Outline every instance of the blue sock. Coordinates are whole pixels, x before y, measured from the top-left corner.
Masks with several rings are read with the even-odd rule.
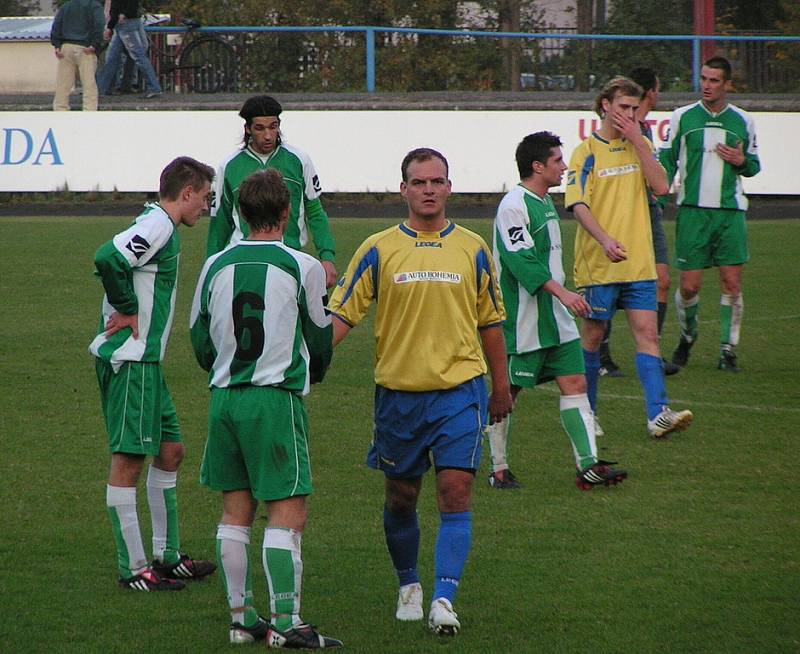
[[[393,515],[385,506],[383,517],[385,536],[388,550],[398,576],[399,584],[404,585],[418,582],[417,562],[420,538],[420,531],[416,511],[407,517]]]
[[[644,391],[647,415],[649,420],[655,418],[669,402],[666,391],[661,358],[652,355],[637,352],[635,357],[637,372]]]
[[[587,386],[587,393],[591,409],[596,415],[597,393],[599,374],[599,370],[601,366],[599,351],[590,352],[583,348],[583,353],[585,368],[585,374]]]
[[[435,567],[434,588],[432,599],[445,598],[453,603],[461,575],[471,546],[471,511],[440,514],[441,522],[435,546]]]

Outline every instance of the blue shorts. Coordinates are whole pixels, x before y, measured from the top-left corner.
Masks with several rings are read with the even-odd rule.
[[[579,292],[591,307],[591,313],[586,317],[597,320],[611,320],[618,309],[648,310],[657,311],[656,280],[645,280],[647,281],[628,282],[580,287]]]
[[[454,388],[440,391],[418,392],[397,391],[376,385],[374,417],[375,424],[373,441],[367,456],[367,466],[382,471],[388,479],[407,479],[419,477],[431,468],[431,455],[436,469],[453,468],[473,471],[479,468],[484,431],[487,424],[488,394],[483,377],[477,377]]]

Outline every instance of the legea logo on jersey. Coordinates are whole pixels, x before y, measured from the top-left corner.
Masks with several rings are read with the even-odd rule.
[[[393,278],[395,284],[399,284],[417,282],[441,282],[459,284],[461,281],[461,275],[458,273],[443,271],[414,271],[395,274]]]
[[[638,164],[626,164],[626,165],[607,168],[599,169],[597,174],[598,178],[604,178],[606,177],[623,175],[638,172],[639,168]]]
[[[19,165],[28,163],[32,165],[64,165],[60,154],[52,128],[49,128],[43,137],[26,129],[25,128],[2,128],[2,159],[0,159],[0,165]]]
[[[415,241],[415,247],[418,248],[422,247],[433,248],[442,248],[442,243],[435,241]]]

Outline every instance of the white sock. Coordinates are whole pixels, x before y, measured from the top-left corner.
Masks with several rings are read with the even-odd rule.
[[[118,565],[123,577],[129,571],[131,576],[138,574],[148,566],[143,546],[139,525],[136,503],[136,487],[120,487],[107,485],[107,493],[106,502],[114,533],[118,556]]]
[[[493,468],[493,472],[499,472],[508,469],[507,458],[507,441],[511,418],[508,416],[500,422],[492,424],[488,428],[488,437]]]
[[[152,532],[153,554],[155,559],[163,561],[163,555],[167,545],[168,523],[167,508],[165,494],[165,490],[176,488],[177,478],[177,471],[166,471],[155,467],[151,464],[149,468],[146,486],[152,524]],[[177,524],[173,527],[177,529]]]
[[[253,593],[250,585],[249,562],[248,550],[250,543],[250,528],[242,526],[219,524],[216,536],[219,562],[221,567],[228,601],[231,612],[231,622],[245,623],[244,614],[247,608],[252,607],[253,603]]]

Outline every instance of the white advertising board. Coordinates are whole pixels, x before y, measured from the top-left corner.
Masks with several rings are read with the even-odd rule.
[[[282,130],[286,141],[308,151],[317,169],[325,192],[397,192],[400,179],[399,164],[408,150],[422,146],[437,148],[449,159],[454,191],[464,193],[503,192],[519,181],[514,160],[515,146],[524,135],[541,130],[549,130],[562,137],[566,159],[574,147],[596,127],[598,118],[589,111],[372,111],[288,111],[283,114]],[[0,191],[50,191],[66,188],[75,191],[151,191],[157,188],[159,172],[174,156],[189,155],[215,166],[241,144],[242,122],[235,111],[174,111],[110,112],[0,112]],[[800,114],[756,112],[752,114],[756,123],[762,173],[744,181],[746,192],[753,194],[799,194],[800,190],[792,158],[800,149]],[[666,136],[669,112],[653,112],[655,140]]]

